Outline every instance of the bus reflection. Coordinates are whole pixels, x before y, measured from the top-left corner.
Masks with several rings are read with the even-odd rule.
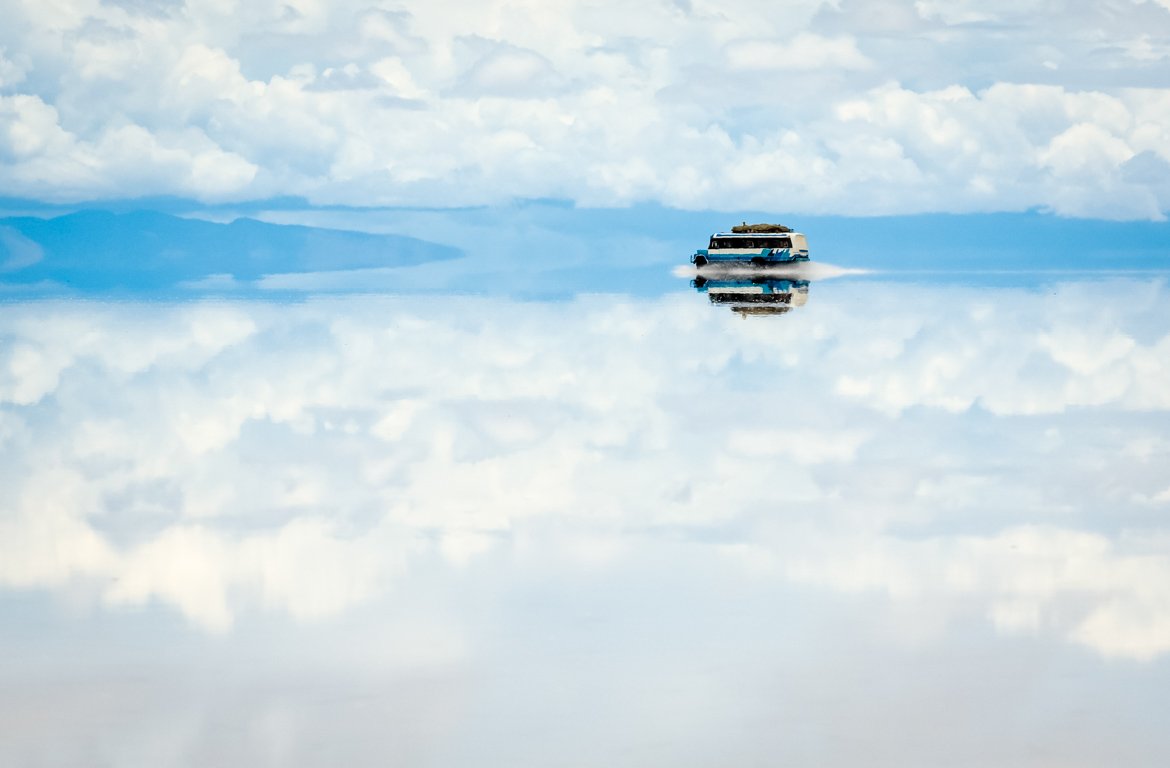
[[[706,293],[711,304],[730,307],[731,311],[742,317],[785,314],[807,302],[809,289],[809,281],[756,273],[738,273],[721,275],[699,275],[691,281],[697,292]]]

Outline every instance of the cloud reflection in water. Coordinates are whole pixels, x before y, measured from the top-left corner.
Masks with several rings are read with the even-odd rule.
[[[800,675],[783,660],[795,658],[830,683],[845,642],[879,672],[913,650],[930,658],[976,646],[976,670],[1032,641],[1063,659],[1077,647],[1099,658],[1161,664],[1170,648],[1170,429],[1170,326],[1163,283],[1068,283],[1034,291],[863,281],[818,292],[816,304],[776,322],[744,323],[687,293],[652,299],[590,295],[562,303],[362,297],[280,305],[260,303],[120,304],[38,302],[0,307],[0,582],[6,595],[66,601],[78,622],[131,621],[141,608],[160,623],[177,612],[189,627],[243,648],[267,623],[284,629],[294,658],[332,659],[342,644],[361,670],[474,667],[478,693],[459,692],[519,708],[507,716],[541,718],[530,697],[550,679],[563,681],[566,712],[618,689],[632,698],[616,710],[639,724],[666,705],[671,734],[695,717],[728,734],[741,726],[725,707],[754,707],[767,699],[767,686],[722,654],[734,649],[752,669]],[[555,751],[552,741],[496,752],[520,760]],[[671,703],[650,691],[674,675],[685,695]],[[485,739],[509,730],[491,718],[468,731]],[[469,755],[428,753],[435,762],[467,762]],[[528,668],[534,679],[492,677]],[[435,733],[454,726],[436,714]],[[817,685],[788,681],[811,696]]]

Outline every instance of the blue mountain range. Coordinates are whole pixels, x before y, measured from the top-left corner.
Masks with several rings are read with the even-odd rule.
[[[89,210],[51,218],[13,217],[0,219],[0,284],[13,288],[20,286],[83,292],[165,292],[218,275],[225,282],[254,280],[268,274],[349,270],[407,266],[461,256],[460,249],[410,237],[274,224],[243,218],[224,224],[150,211],[119,213]]]

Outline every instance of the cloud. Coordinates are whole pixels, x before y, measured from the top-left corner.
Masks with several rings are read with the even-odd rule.
[[[1002,415],[1061,413],[1072,407],[1110,404],[1135,410],[1167,408],[1170,402],[1153,383],[1166,374],[1162,360],[1170,340],[1164,338],[1138,345],[1132,337],[1114,328],[1083,327],[1065,316],[1055,322],[1019,317],[1027,332],[1006,323],[983,326],[978,339],[964,338],[959,328],[974,318],[956,318],[940,311],[940,322],[891,329],[886,344],[861,352],[862,358],[882,362],[881,368],[863,372],[843,372],[836,385],[839,393],[893,413],[925,404],[958,412],[977,407]],[[1087,299],[1088,285],[1069,286],[1063,300]]]
[[[461,78],[454,93],[473,97],[488,96],[524,98],[550,95],[561,86],[561,79],[548,60],[533,51],[499,46],[478,59]]]
[[[4,156],[16,160],[31,158],[61,147],[69,142],[67,134],[59,128],[56,110],[35,96],[17,95],[8,97],[0,97],[0,114],[4,119],[3,143],[0,148]]]
[[[116,568],[118,578],[109,585],[103,598],[110,606],[141,605],[154,598],[175,606],[191,621],[209,631],[222,632],[231,627],[234,614],[242,609],[279,610],[303,621],[331,616],[369,597],[404,565],[410,539],[373,533],[359,539],[339,537],[330,522],[299,516],[272,533],[236,538],[201,527],[174,526],[123,556]]]
[[[808,33],[800,33],[791,39],[749,40],[736,40],[726,48],[728,63],[732,70],[770,70],[866,69],[873,65],[858,49],[854,41],[847,38],[831,39]]]
[[[1010,528],[993,536],[938,539],[910,542],[892,539],[844,544],[839,540],[825,542],[824,551],[790,557],[780,565],[793,579],[822,584],[849,592],[881,591],[892,601],[921,605],[954,605],[970,598],[985,605],[987,618],[1002,632],[1034,634],[1051,630],[1107,656],[1148,661],[1170,652],[1170,617],[1165,613],[1163,596],[1170,587],[1170,562],[1163,553],[1153,554],[1100,535],[1057,528]]]
[[[605,206],[651,201],[689,208],[759,208],[844,213],[1049,209],[1065,215],[1160,219],[1170,205],[1166,178],[1126,170],[1144,152],[1166,161],[1167,94],[1157,66],[1163,59],[1149,30],[1164,22],[1163,6],[1137,3],[1127,15],[1075,4],[978,4],[823,2],[654,4],[639,9],[579,2],[552,8],[530,3],[411,3],[389,12],[348,0],[336,3],[189,2],[183,13],[149,10],[139,3],[70,3],[15,7],[0,40],[0,181],[10,194],[53,200],[174,194],[210,201],[301,195],[319,203],[452,206],[552,197]]]
[[[1022,2],[973,2],[966,0],[943,2],[936,0],[918,0],[913,6],[924,19],[937,19],[948,25],[954,25],[1001,22],[1011,19],[1035,19],[1038,13],[1044,11],[1044,3],[1033,0]]]
[[[97,609],[120,610],[160,603],[209,632],[226,632],[241,618],[264,612],[319,623],[390,595],[410,573],[460,573],[486,562],[537,565],[538,554],[561,567],[601,574],[678,537],[694,543],[696,562],[722,559],[780,585],[865,595],[911,614],[980,621],[1002,633],[1045,635],[1111,656],[1148,660],[1170,651],[1163,594],[1170,568],[1152,508],[1166,499],[1164,443],[1170,354],[1164,285],[1124,281],[1072,283],[1044,291],[913,286],[871,280],[812,287],[809,305],[773,323],[745,322],[689,293],[646,300],[588,295],[560,304],[483,298],[351,297],[288,305],[253,303],[153,305],[47,302],[5,305],[0,316],[0,585],[9,590],[89,591]]]
[[[153,133],[138,125],[124,123],[110,126],[91,140],[84,140],[62,128],[58,111],[36,97],[20,95],[0,98],[0,117],[6,118],[0,137],[0,158],[9,157],[12,162],[0,171],[10,179],[12,192],[57,200],[86,195],[118,195],[120,190],[131,188],[142,194],[174,192],[202,199],[227,199],[247,188],[259,168],[237,154],[224,150],[195,128],[177,133]]]
[[[0,46],[0,89],[19,84],[24,80],[27,74],[27,65],[8,58],[5,54],[5,49]]]

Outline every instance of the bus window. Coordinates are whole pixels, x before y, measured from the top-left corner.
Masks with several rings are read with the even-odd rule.
[[[791,241],[789,238],[781,237],[771,237],[762,242],[762,246],[771,249],[780,249],[791,248]]]

